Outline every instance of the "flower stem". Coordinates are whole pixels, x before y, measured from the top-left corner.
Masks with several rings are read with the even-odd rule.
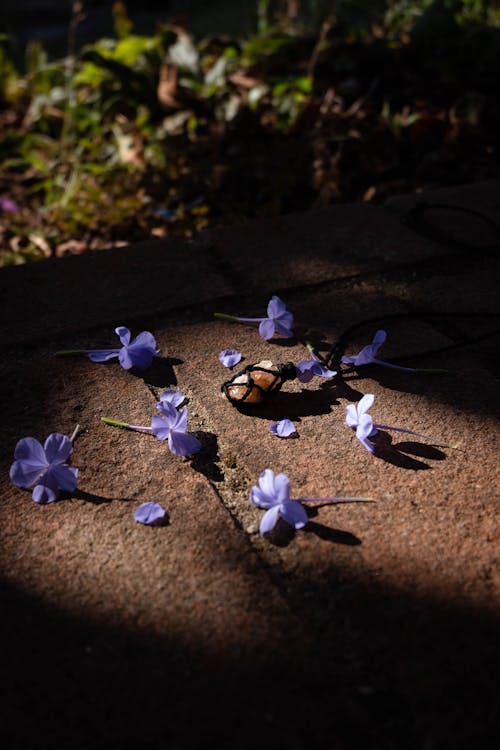
[[[74,429],[72,434],[69,439],[70,439],[70,442],[73,443],[77,436],[80,430],[80,426],[81,425],[77,424]]]
[[[106,424],[124,429],[127,429],[135,431],[142,431],[151,432],[153,428],[145,426],[134,425],[117,420],[105,417],[101,417],[101,421]]]
[[[446,374],[448,370],[440,368],[414,368],[401,366],[394,364],[376,358],[372,358],[372,362],[389,368],[420,374]]]
[[[329,498],[297,498],[296,501],[307,505],[331,504],[335,504],[357,502],[377,502],[373,498],[365,497],[333,497]]]
[[[228,320],[233,322],[237,322],[236,316],[229,315],[227,314],[214,312],[214,317],[225,320]]]
[[[83,355],[85,354],[85,350],[61,350],[55,352],[53,356],[67,357],[79,355]]]
[[[442,368],[418,368],[414,370],[418,374],[419,374],[442,375],[447,374],[449,370]]]
[[[111,419],[108,417],[101,417],[101,422],[104,422],[104,424],[109,424],[113,427],[122,427],[122,428],[127,430],[131,426],[126,422],[121,422],[117,419]]]

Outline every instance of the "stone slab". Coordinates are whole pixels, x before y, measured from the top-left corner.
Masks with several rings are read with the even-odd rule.
[[[241,290],[255,290],[260,293],[316,284],[349,277],[399,264],[405,265],[448,253],[448,249],[415,233],[390,211],[367,204],[334,206],[310,212],[260,220],[241,226],[224,228],[204,234],[200,241],[206,243],[212,253],[231,268],[235,282],[239,283]]]
[[[9,293],[19,326],[10,318],[5,341],[32,344],[4,357],[0,370],[2,409],[0,463],[5,480],[0,499],[1,637],[7,700],[3,701],[8,750],[26,750],[36,735],[38,747],[117,748],[129,743],[148,748],[254,748],[259,745],[307,749],[315,747],[428,750],[484,747],[498,731],[495,688],[498,659],[498,424],[493,413],[498,388],[484,344],[418,356],[453,345],[472,332],[471,323],[414,318],[416,311],[455,312],[463,305],[488,314],[496,301],[493,258],[441,249],[416,234],[398,256],[396,234],[400,219],[370,208],[351,207],[333,229],[333,208],[318,216],[293,217],[265,224],[243,228],[240,247],[230,240],[233,230],[222,230],[225,242],[195,246],[188,268],[169,274],[173,296],[163,299],[162,243],[154,243],[159,264],[120,268],[112,281],[86,258],[57,261],[64,273],[49,265],[11,270],[0,278],[28,279]],[[389,331],[382,356],[401,358],[400,364],[449,368],[441,379],[372,368],[331,382],[289,383],[274,401],[254,411],[238,412],[220,397],[220,384],[229,374],[216,357],[223,347],[242,350],[246,364],[264,358],[297,361],[306,355],[304,341],[311,340],[324,352],[349,328],[348,354],[369,342],[378,327]],[[29,434],[42,439],[52,431],[70,432],[77,421],[84,430],[76,442],[73,463],[80,468],[79,489],[72,498],[42,508],[6,480],[16,440]],[[262,512],[249,503],[249,492],[264,467],[289,474],[293,496],[370,495],[375,503],[319,507],[304,531],[267,540],[257,534]],[[128,308],[135,320],[148,315],[164,358],[141,378],[111,362],[51,358],[54,345],[103,346]],[[154,438],[101,425],[102,415],[148,425],[156,395],[166,386],[180,388],[188,397],[189,429],[199,435],[204,449],[192,462],[176,458]],[[344,423],[345,407],[366,392],[377,396],[372,412],[377,421],[410,428],[460,446],[454,450],[383,429],[380,456],[369,455]],[[296,317],[297,340],[262,341],[254,328],[211,319],[219,301],[231,312],[260,315],[270,293],[280,292]],[[133,508],[146,499],[164,503],[170,524],[156,529],[134,523]],[[70,306],[80,268],[85,290],[95,290],[97,309],[94,328]],[[269,423],[286,415],[297,421],[299,439],[280,440],[269,433]],[[138,296],[98,308],[102,289],[111,293],[122,278],[130,290],[136,280]],[[37,315],[42,297],[22,302],[34,277],[55,299]],[[61,322],[55,333],[50,326],[61,299]],[[154,282],[156,290],[149,301],[142,289]],[[66,289],[63,273],[75,274]],[[341,251],[332,262],[334,239]]]
[[[235,292],[229,283],[220,275],[209,261],[205,251],[178,240],[158,240],[71,257],[49,260],[18,267],[0,269],[0,294],[2,301],[0,342],[3,347],[37,343],[63,335],[104,326],[129,325],[133,321],[177,308],[210,301]]]

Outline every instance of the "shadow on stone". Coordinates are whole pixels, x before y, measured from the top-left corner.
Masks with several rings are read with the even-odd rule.
[[[356,546],[362,543],[360,539],[350,532],[328,527],[315,521],[309,521],[305,527],[299,533],[310,533],[314,534],[322,540],[337,544],[352,546]],[[287,547],[294,538],[296,534],[294,527],[287,523],[279,516],[276,526],[269,532],[264,535],[265,539],[270,543],[277,547]],[[318,514],[316,508],[305,507],[309,517],[314,517]]]
[[[135,376],[142,379],[147,384],[159,388],[165,388],[169,386],[176,386],[178,382],[177,377],[174,370],[174,366],[183,364],[183,360],[177,358],[163,357],[155,357],[150,367],[145,371],[141,371],[134,369],[130,372]]]
[[[79,489],[77,489],[73,492],[72,497],[77,500],[83,500],[92,504],[99,505],[119,501],[125,501],[130,502],[130,500],[126,498],[115,498],[105,497],[92,493],[87,492]]]
[[[417,470],[430,469],[430,465],[407,454],[430,460],[446,460],[446,455],[442,451],[431,445],[414,441],[407,441],[399,443],[393,443],[393,437],[383,430],[379,430],[377,434],[369,440],[375,445],[375,456],[385,461],[401,468]]]
[[[347,570],[328,569],[281,578],[290,607],[304,625],[301,640],[285,632],[279,642],[248,649],[253,635],[241,630],[241,647],[229,647],[221,636],[214,638],[209,647],[187,629],[181,638],[170,633],[167,626],[162,636],[141,631],[136,618],[124,627],[121,614],[110,610],[107,618],[97,624],[83,604],[80,616],[71,616],[0,580],[1,611],[0,636],[5,645],[1,672],[7,689],[3,702],[3,747],[14,750],[33,747],[35,739],[41,747],[71,747],[76,750],[124,747],[130,743],[141,748],[201,748],[208,741],[225,750],[234,746],[234,736],[238,736],[238,750],[254,750],[259,747],[325,748],[333,737],[335,749],[379,748],[454,748],[489,747],[498,730],[497,695],[498,626],[492,612],[424,596],[421,592],[389,587],[369,576],[360,580]],[[263,710],[262,684],[274,698]]]
[[[218,442],[217,437],[214,433],[203,431],[197,431],[193,433],[202,443],[202,448],[200,452],[194,455],[191,459],[191,464],[192,468],[204,475],[210,480],[216,482],[221,482],[224,478],[224,473],[219,465],[220,457],[218,451]]]
[[[332,405],[340,405],[331,392],[319,389],[315,391],[305,389],[299,392],[293,392],[281,391],[275,395],[271,395],[267,400],[260,404],[235,404],[234,408],[244,415],[267,420],[280,420],[287,417],[292,420],[300,420],[301,417],[312,416],[330,413]]]
[[[309,521],[303,531],[306,533],[312,533],[321,539],[332,543],[350,546],[357,546],[362,544],[362,540],[350,532],[334,528],[329,527],[314,521]]]

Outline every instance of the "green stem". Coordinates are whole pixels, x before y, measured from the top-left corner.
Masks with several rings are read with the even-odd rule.
[[[222,313],[216,313],[218,312],[214,313],[214,317],[225,320],[228,320],[233,322],[237,321],[237,320],[236,316],[234,316]]]
[[[112,426],[116,426],[116,427],[128,429],[130,425],[127,423],[109,418],[105,417],[102,417],[101,420],[104,423]]]

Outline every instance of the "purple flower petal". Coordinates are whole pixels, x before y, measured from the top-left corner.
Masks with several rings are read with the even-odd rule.
[[[350,427],[354,428],[357,427],[358,421],[358,416],[356,406],[355,404],[349,404],[346,408],[346,424]]]
[[[259,326],[259,333],[264,340],[270,340],[274,336],[275,330],[275,324],[274,320],[265,318],[267,319],[262,320]]]
[[[72,492],[77,488],[78,474],[78,469],[64,464],[57,464],[50,469],[50,476],[61,490],[68,492]]]
[[[115,333],[118,335],[123,346],[128,346],[130,342],[131,334],[130,330],[124,326],[120,326],[115,329]]]
[[[270,432],[275,435],[281,438],[286,438],[298,433],[295,426],[287,417],[285,419],[272,423],[269,428]]]
[[[281,516],[287,523],[293,526],[297,529],[303,528],[308,522],[308,517],[306,512],[302,505],[298,502],[291,500],[281,505]]]
[[[44,475],[48,468],[48,464],[44,450],[39,441],[31,437],[27,437],[18,442],[15,449],[14,456],[17,460],[11,465],[9,475],[11,480],[16,486],[24,488],[30,487]]]
[[[67,460],[73,452],[73,445],[67,436],[59,433],[54,433],[48,436],[44,444],[44,449],[47,461],[50,463],[61,463]]]
[[[368,438],[364,437],[360,437],[362,438],[358,438],[361,443],[369,452],[373,454],[375,451],[375,446],[370,442]]]
[[[160,394],[160,400],[157,405],[161,411],[160,406],[167,403],[171,405],[176,408],[182,404],[186,399],[185,394],[180,391],[173,389],[169,389],[164,391]]]
[[[152,525],[163,520],[166,515],[165,511],[158,503],[152,502],[144,502],[134,511],[134,519],[138,522],[145,525]]]
[[[267,311],[269,318],[276,318],[282,315],[287,312],[286,305],[277,295],[273,295],[271,299],[268,304]]]
[[[15,461],[10,468],[9,475],[12,482],[15,485],[22,488],[26,488],[30,487],[41,478],[47,469],[47,465],[43,466],[39,464],[31,464],[26,461]]]
[[[120,364],[123,368],[127,370],[131,369],[134,365],[134,363],[127,347],[123,347],[119,352],[118,357]]]
[[[372,343],[364,347],[357,355],[351,356],[342,356],[341,361],[346,364],[353,364],[357,366],[365,365],[374,362],[375,355],[380,347],[385,342],[387,335],[384,330],[378,330],[375,334]]]
[[[268,533],[273,529],[277,522],[279,516],[280,510],[280,505],[274,505],[268,509],[262,518],[260,522],[259,529],[261,535]]]
[[[175,455],[186,456],[199,452],[202,446],[200,441],[194,436],[188,433],[184,432],[173,431],[171,430],[168,437],[168,443],[170,451]]]
[[[333,377],[337,374],[336,371],[332,371],[319,363],[316,357],[308,360],[304,360],[296,364],[297,376],[300,382],[307,383],[311,381],[314,376],[317,376],[329,379]]]
[[[377,330],[374,337],[372,344],[374,348],[374,355],[377,351],[387,339],[387,335],[386,331],[382,330]]]
[[[151,426],[152,432],[155,437],[160,440],[165,440],[169,437],[170,431],[170,421],[165,416],[153,415],[151,421]]]
[[[35,486],[32,493],[32,499],[36,502],[40,504],[47,504],[55,501],[58,497],[58,491],[53,489],[52,488],[42,484]]]
[[[277,502],[282,503],[288,501],[290,493],[289,481],[288,477],[283,473],[279,473],[274,478],[274,491]]]
[[[357,408],[358,417],[365,413],[370,409],[374,402],[375,398],[374,394],[365,394],[358,403]]]
[[[19,213],[20,209],[17,203],[13,200],[9,198],[0,198],[0,210],[7,213]]]
[[[229,368],[233,367],[241,361],[242,357],[241,353],[239,351],[232,349],[225,349],[219,353],[218,358],[221,363],[225,366]]]
[[[41,467],[46,467],[47,461],[44,449],[39,441],[32,437],[25,437],[17,442],[14,453],[14,458],[23,461],[29,461],[33,466],[38,465]]]
[[[92,361],[97,363],[107,361],[111,359],[119,356],[121,349],[103,349],[101,350],[86,350],[82,353]]]
[[[259,477],[259,486],[262,491],[268,499],[272,501],[273,504],[280,501],[277,497],[277,491],[275,486],[276,478],[273,471],[270,469],[265,469]],[[279,476],[285,476],[284,474]]]
[[[171,422],[176,419],[177,413],[176,407],[172,401],[166,400],[160,400],[156,405],[159,412]]]
[[[303,360],[295,365],[297,374],[297,378],[300,382],[304,383],[308,383],[312,380],[314,376],[313,367],[315,363],[311,360]]]
[[[367,345],[357,355],[354,360],[354,364],[357,366],[373,363],[373,349],[372,345]]]
[[[130,344],[125,347],[127,349],[128,355],[133,364],[133,366],[139,369],[147,369],[151,364],[153,359],[158,353],[155,339],[151,333],[144,331],[139,334]]]
[[[377,434],[377,430],[374,426],[373,421],[371,416],[367,414],[363,414],[360,418],[356,430],[356,434],[359,439],[371,437]]]
[[[178,411],[176,410],[174,416],[171,421],[171,429],[175,431],[183,432],[187,432],[187,408],[184,408]]]

